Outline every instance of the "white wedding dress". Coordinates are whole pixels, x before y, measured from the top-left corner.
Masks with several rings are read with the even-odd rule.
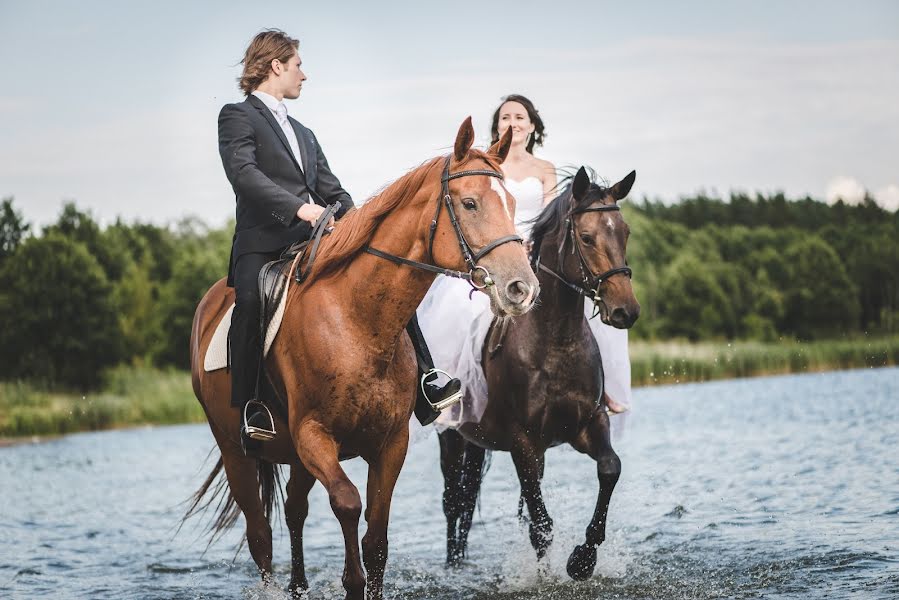
[[[493,317],[488,297],[482,292],[471,293],[472,287],[465,281],[439,275],[417,310],[418,320],[436,367],[461,380],[465,396],[461,402],[443,412],[436,422],[438,429],[454,428],[466,422],[477,422],[483,414],[487,400],[487,386],[481,363],[483,345]],[[631,404],[630,363],[627,352],[628,338],[626,330],[618,330],[601,322],[599,317],[588,321],[595,336],[602,356],[606,390],[617,402]],[[543,201],[543,185],[535,176],[519,181],[506,177],[504,184],[507,190],[516,200],[515,224],[518,232],[525,240],[529,239],[532,221],[541,213]],[[592,307],[585,304],[585,312],[588,318],[592,313]],[[621,417],[612,418],[613,429]]]

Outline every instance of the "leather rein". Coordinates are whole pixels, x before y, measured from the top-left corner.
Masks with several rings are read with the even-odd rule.
[[[614,267],[598,275],[593,274],[587,263],[580,246],[573,218],[574,215],[590,212],[602,212],[621,211],[617,204],[571,210],[566,216],[566,235],[559,250],[559,262],[561,266],[565,243],[570,236],[572,243],[572,253],[577,254],[581,278],[581,285],[572,283],[562,276],[538,261],[538,268],[547,273],[580,295],[593,301],[594,309],[591,319],[599,315],[600,305],[605,305],[600,293],[600,286],[607,280],[617,274],[624,274],[631,278],[632,270],[627,266]]]
[[[503,174],[494,170],[484,169],[468,170],[451,173],[449,171],[451,156],[448,156],[445,162],[441,182],[441,193],[442,199],[438,199],[436,212],[429,226],[428,254],[432,263],[434,262],[433,249],[437,226],[444,204],[457,238],[464,261],[469,270],[465,272],[439,267],[432,264],[420,262],[397,256],[366,246],[364,250],[368,253],[401,265],[409,266],[431,272],[465,280],[476,290],[481,290],[494,285],[495,283],[488,270],[476,263],[491,251],[508,242],[524,242],[519,235],[510,235],[499,238],[474,251],[466,239],[454,210],[448,184],[449,180],[470,176],[488,176],[504,180]],[[476,280],[476,275],[480,271],[483,276],[482,283]]]

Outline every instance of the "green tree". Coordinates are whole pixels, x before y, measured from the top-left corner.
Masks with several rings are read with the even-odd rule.
[[[661,312],[661,334],[673,337],[685,337],[693,341],[701,339],[722,336],[727,328],[727,324],[735,320],[729,299],[703,261],[693,254],[684,252],[672,262],[663,273],[661,284],[665,297]]]
[[[79,210],[73,202],[67,202],[64,206],[56,223],[44,228],[44,235],[56,233],[75,241],[81,242],[100,264],[106,274],[108,279],[114,281],[119,279],[127,266],[130,256],[120,248],[114,247],[109,240],[104,238],[103,233],[93,217],[89,212]]]
[[[30,230],[30,225],[24,222],[22,215],[13,208],[13,198],[9,197],[4,199],[0,205],[0,264],[7,257],[14,253],[16,249]]]
[[[749,308],[744,314],[741,320],[741,329],[745,337],[765,341],[774,341],[777,337],[778,328],[783,319],[785,307],[783,294],[777,286],[773,284],[765,268],[757,268],[748,300]]]
[[[28,239],[0,269],[0,321],[5,325],[0,332],[0,376],[7,378],[28,378],[54,384],[63,384],[85,389],[100,383],[102,369],[117,362],[118,324],[112,298],[112,289],[102,268],[84,245],[55,233],[43,237]]]
[[[857,287],[850,279],[840,258],[830,245],[817,236],[809,235],[789,246],[784,253],[785,261],[789,267],[791,284],[786,293],[786,326],[799,337],[808,339],[841,333],[856,329],[859,310]]]
[[[131,361],[147,358],[160,335],[155,317],[159,284],[151,279],[152,260],[148,254],[144,254],[139,261],[129,261],[120,280],[116,282],[113,295],[122,339],[122,360]]]
[[[154,355],[157,362],[185,368],[189,367],[189,342],[193,317],[197,305],[210,286],[221,278],[226,276],[230,251],[231,233],[223,229],[209,230],[197,222],[186,221],[178,224],[178,255],[173,265],[172,277],[162,285],[157,315],[159,322],[158,328],[160,337]]]

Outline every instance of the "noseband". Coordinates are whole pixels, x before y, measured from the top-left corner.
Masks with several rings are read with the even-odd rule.
[[[565,219],[567,231],[559,250],[559,263],[561,267],[565,243],[570,236],[572,244],[572,253],[577,254],[581,276],[581,285],[574,284],[541,263],[538,264],[539,269],[551,275],[571,289],[583,296],[592,300],[594,304],[594,311],[591,319],[598,314],[600,306],[605,304],[600,293],[600,286],[607,280],[617,274],[624,274],[631,278],[632,270],[627,266],[615,267],[597,275],[593,274],[586,261],[579,243],[573,217],[575,215],[590,212],[603,212],[620,211],[618,204],[614,204],[569,211]]]
[[[501,245],[510,242],[523,242],[522,238],[517,235],[504,236],[487,244],[475,252],[466,239],[454,210],[448,184],[450,180],[468,176],[488,176],[503,180],[504,176],[499,172],[487,169],[469,170],[449,173],[451,155],[445,161],[441,182],[441,199],[438,199],[436,212],[429,226],[428,252],[431,262],[435,262],[433,254],[433,248],[438,222],[443,206],[445,205],[465,263],[469,270],[467,273],[444,268],[396,256],[367,246],[366,252],[395,263],[410,266],[432,272],[466,280],[474,289],[484,289],[495,284],[488,270],[476,262]],[[483,284],[479,283],[475,277],[477,272],[483,273]]]

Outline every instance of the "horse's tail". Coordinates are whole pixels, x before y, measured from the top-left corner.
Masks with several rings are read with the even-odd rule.
[[[191,504],[182,518],[181,525],[191,517],[206,513],[211,507],[214,511],[214,517],[206,530],[210,535],[208,547],[233,526],[241,514],[241,510],[237,505],[225,475],[223,459],[220,455],[212,470],[198,490],[186,501]],[[278,506],[276,501],[280,495],[283,504],[280,469],[278,465],[259,459],[257,463],[257,474],[264,514],[270,525],[272,517]]]

